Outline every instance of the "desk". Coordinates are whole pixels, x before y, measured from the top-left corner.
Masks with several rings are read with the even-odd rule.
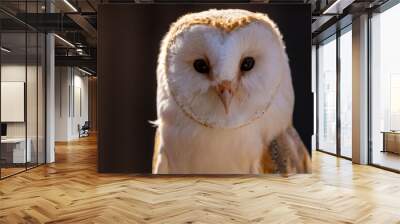
[[[31,139],[28,138],[25,143],[25,139],[26,138],[8,138],[4,139],[1,139],[1,156],[6,162],[7,163],[12,163],[16,164],[20,163],[31,162],[31,143],[32,145]],[[27,145],[26,150],[25,152],[25,145]],[[26,144],[27,141],[28,144]]]
[[[385,131],[387,132],[382,132],[383,134],[383,152],[390,152],[400,154],[400,132],[398,131]]]

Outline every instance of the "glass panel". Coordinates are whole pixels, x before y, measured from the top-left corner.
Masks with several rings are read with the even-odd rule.
[[[340,77],[340,104],[341,136],[341,155],[347,157],[352,158],[352,34],[351,30],[341,35],[340,40],[340,70],[341,68]]]
[[[37,64],[38,62],[38,51],[37,47],[38,43],[38,37],[36,31],[27,33],[28,43],[27,50],[28,48],[27,79],[27,97],[26,101],[27,105],[27,137],[28,149],[30,148],[31,153],[30,154],[31,157],[28,163],[28,168],[32,167],[37,165],[38,156],[37,151],[38,150],[37,137],[38,128],[37,123],[37,114],[38,107],[37,109],[38,88],[37,90],[38,68]]]
[[[392,27],[398,27],[398,21],[400,21],[400,4],[380,14],[375,14],[371,20],[372,24],[372,47],[371,102],[371,115],[372,159],[372,163],[394,169],[400,170],[400,77],[400,64],[398,59],[398,55],[400,51],[400,30]]]
[[[336,40],[334,37],[333,40],[319,46],[318,51],[318,67],[319,65],[318,74],[318,93],[319,91],[318,100],[318,120],[318,149],[332,153],[336,153]]]
[[[0,12],[1,56],[0,60],[1,66],[1,104],[2,140],[0,146],[0,177],[3,178],[10,175],[45,162],[45,61],[46,57],[45,50],[45,35],[31,27],[7,14]],[[45,0],[36,1],[1,1],[0,6],[11,14],[20,16],[24,13],[45,13]],[[32,16],[27,18],[29,23],[36,24],[39,17]]]
[[[19,33],[1,33],[1,42],[2,48],[7,50],[1,50],[1,117],[2,127],[1,152],[1,169],[2,177],[8,176],[21,171],[25,170],[26,161],[30,162],[31,156],[31,151],[26,149],[26,129],[25,108],[26,78],[27,71],[26,62],[26,32],[21,32]]]
[[[38,143],[37,139],[38,127],[38,87],[37,89],[38,81],[38,33],[34,30],[28,29],[27,32],[27,82],[27,97],[26,101],[27,107],[27,142],[28,146],[27,149],[31,151],[31,157],[30,162],[27,163],[28,168],[37,166],[38,162]],[[26,13],[38,13],[38,1],[31,1],[27,3]],[[37,17],[34,17],[28,21],[33,24],[37,24]]]
[[[46,58],[45,49],[45,35],[39,32],[38,39],[39,37],[38,46],[38,75],[37,79],[38,83],[38,136],[38,143],[37,141],[38,149],[38,163],[41,164],[45,163],[45,62]]]

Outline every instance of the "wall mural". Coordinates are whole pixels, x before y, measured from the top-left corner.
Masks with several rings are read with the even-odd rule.
[[[313,123],[311,85],[311,62],[310,11],[309,6],[254,4],[247,5],[237,4],[150,4],[125,6],[105,5],[99,9],[99,70],[99,159],[99,172],[124,172],[166,174],[252,174],[279,173],[283,175],[311,172],[310,152]],[[126,24],[124,32],[115,30],[107,18],[117,14],[120,19],[114,20],[115,24]],[[112,130],[118,131],[122,136],[111,135]],[[117,44],[110,34],[120,37]],[[132,96],[128,98],[119,98],[122,93]],[[123,124],[117,124],[110,122],[116,118]]]

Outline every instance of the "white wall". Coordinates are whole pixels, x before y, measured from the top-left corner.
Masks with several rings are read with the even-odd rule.
[[[82,76],[82,73],[79,72],[77,76],[76,71],[78,70],[73,70],[75,71],[74,80],[73,84],[74,88],[73,96],[74,102],[73,101],[74,108],[72,108],[72,126],[71,135],[75,138],[79,136],[78,128],[78,125],[83,125],[88,119],[88,77],[86,76]]]
[[[36,66],[31,66],[25,67],[25,65],[13,64],[7,64],[1,66],[1,81],[6,82],[26,82],[25,77],[27,75],[29,87],[34,86],[36,87],[36,81],[34,77],[36,77]],[[29,130],[31,126],[36,131],[36,123],[37,117],[36,113],[32,113],[32,111],[36,111],[37,104],[36,103],[36,88],[27,88],[27,98],[28,96],[27,102],[29,109],[27,107],[27,116],[29,124],[28,125],[28,137],[30,137],[29,134],[34,132]],[[25,137],[25,122],[7,122],[7,137]],[[2,108],[3,111],[7,108]],[[31,124],[32,121],[35,124]]]
[[[1,80],[4,81],[18,81],[25,82],[25,76],[26,74],[25,69],[25,64],[23,65],[14,64],[10,64],[8,65],[2,65],[1,68]],[[7,137],[25,137],[25,123],[23,122],[14,122],[10,123],[7,123]],[[1,108],[2,110],[6,108]]]
[[[70,67],[56,67],[55,98],[55,141],[67,141],[79,138],[78,125],[83,125],[88,119],[88,78],[81,72],[78,69]]]
[[[69,97],[68,92],[69,94],[70,76],[70,72],[68,67],[56,67],[55,70],[55,141],[68,141],[69,126],[68,122],[69,116],[69,110],[68,112],[69,104]]]

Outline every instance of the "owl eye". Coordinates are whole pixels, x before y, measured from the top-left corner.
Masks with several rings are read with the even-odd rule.
[[[210,73],[209,72],[210,69],[208,63],[203,59],[196,59],[193,64],[194,69],[198,72],[204,74]]]
[[[255,61],[253,57],[245,57],[242,61],[241,65],[240,67],[241,71],[249,71],[254,67]]]

